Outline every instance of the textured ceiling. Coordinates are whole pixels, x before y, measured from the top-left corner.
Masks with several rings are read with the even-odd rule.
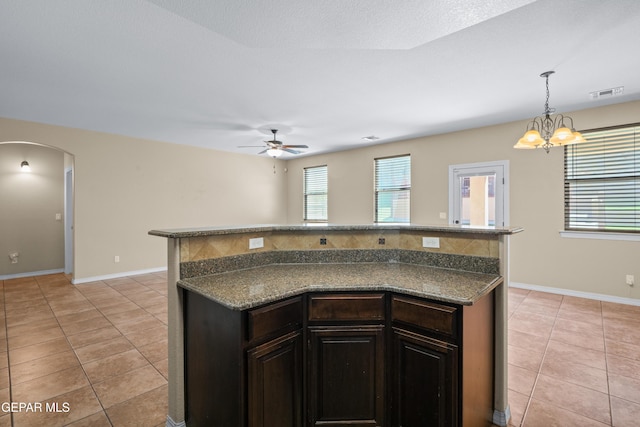
[[[640,0],[483,0],[347,0],[298,1],[178,0],[3,0],[0,15],[0,116],[244,153],[257,153],[261,148],[236,148],[241,145],[259,145],[270,136],[269,128],[276,127],[284,144],[309,144],[308,154],[365,146],[364,136],[375,135],[380,143],[523,119],[542,113],[545,93],[540,73],[552,69],[550,104],[560,112],[640,99],[640,58],[637,45],[640,40]],[[591,100],[588,92],[624,85],[624,95]]]

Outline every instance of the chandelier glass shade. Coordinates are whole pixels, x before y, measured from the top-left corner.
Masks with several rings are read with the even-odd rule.
[[[561,114],[551,117],[555,110],[549,107],[549,87],[548,78],[555,71],[546,71],[539,76],[546,78],[546,95],[545,110],[542,116],[536,117],[528,123],[526,132],[513,147],[517,149],[528,149],[543,148],[548,153],[550,149],[555,146],[561,146],[578,143],[585,142],[584,138],[580,133],[575,130],[572,118]]]

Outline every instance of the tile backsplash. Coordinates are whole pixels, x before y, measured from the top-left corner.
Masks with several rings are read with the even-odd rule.
[[[437,232],[422,233],[409,230],[405,231],[356,230],[346,231],[315,232],[279,231],[261,233],[246,233],[184,238],[180,239],[180,262],[195,261],[269,251],[349,249],[401,249],[451,254],[499,258],[499,241],[497,235],[475,234],[464,234]],[[423,248],[422,237],[439,237],[439,248]],[[258,237],[264,238],[264,248],[249,249],[249,239]]]

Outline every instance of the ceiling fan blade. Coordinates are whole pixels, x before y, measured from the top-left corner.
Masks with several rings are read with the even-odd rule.
[[[286,144],[288,145],[283,145],[283,148],[310,148],[306,145],[290,145]]]
[[[262,145],[255,145],[251,146],[237,146],[237,148],[260,148],[264,146]]]
[[[297,150],[294,150],[289,148],[283,147],[282,150],[287,152],[289,153],[296,154],[300,154],[301,152]]]
[[[269,149],[264,149],[264,150],[256,154],[263,154],[267,152],[268,150]]]

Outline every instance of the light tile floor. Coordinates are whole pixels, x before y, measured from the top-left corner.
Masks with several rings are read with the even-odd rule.
[[[164,426],[167,412],[167,327],[166,273],[133,276],[72,286],[67,276],[61,274],[0,281],[0,402],[42,403],[42,412],[7,412],[11,408],[0,407],[0,426]],[[509,292],[509,384],[513,426],[536,427],[640,426],[640,307],[629,306],[511,288]]]
[[[509,398],[512,414],[512,425],[530,427],[579,427],[598,426],[635,427],[640,425],[640,307],[510,288],[509,293]]]
[[[0,307],[0,426],[150,426],[165,426],[167,411],[167,322],[166,273],[133,276],[73,286],[66,275],[58,274],[1,281]],[[8,401],[32,405],[23,409],[7,407]]]

